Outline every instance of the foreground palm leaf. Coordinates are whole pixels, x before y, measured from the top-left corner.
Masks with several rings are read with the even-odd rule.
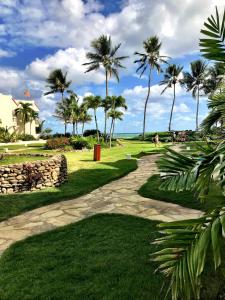
[[[204,57],[211,60],[221,61],[225,62],[225,10],[224,10],[222,18],[220,22],[219,13],[217,7],[216,8],[216,14],[215,16],[211,15],[204,24],[205,28],[201,30],[201,33],[207,37],[205,38],[201,38],[200,41],[200,50],[203,54]]]

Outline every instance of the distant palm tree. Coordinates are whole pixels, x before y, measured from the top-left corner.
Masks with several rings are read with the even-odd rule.
[[[32,110],[30,114],[30,121],[29,119],[30,123],[30,134],[31,136],[32,128],[32,122],[34,121],[38,121],[39,118],[38,113],[33,110]]]
[[[160,83],[160,85],[166,85],[161,94],[163,94],[167,89],[168,88],[173,88],[173,100],[170,115],[168,130],[171,131],[171,127],[173,112],[176,96],[176,84],[180,84],[182,83],[182,79],[180,78],[181,72],[182,74],[183,67],[182,67],[178,65],[172,64],[167,67],[165,72],[164,74],[164,78]]]
[[[72,82],[73,81],[67,81],[67,72],[65,73],[60,69],[56,69],[52,71],[47,79],[48,86],[47,84],[47,87],[51,90],[43,94],[45,95],[57,93],[61,93],[61,97],[63,101],[64,96],[64,92],[68,89]]]
[[[158,37],[156,36],[152,36],[143,42],[143,46],[145,51],[144,53],[136,52],[135,51],[135,55],[139,55],[137,56],[141,57],[133,62],[139,64],[139,66],[136,71],[137,72],[141,71],[140,76],[140,78],[149,67],[148,82],[148,90],[145,102],[144,110],[143,127],[143,132],[142,137],[144,141],[145,136],[146,118],[147,107],[150,94],[150,91],[152,75],[153,70],[156,69],[160,74],[161,70],[161,65],[162,63],[166,63],[166,58],[168,57],[160,55],[161,42],[160,42]]]
[[[97,96],[92,95],[84,97],[83,103],[85,104],[88,109],[93,109],[94,113],[94,117],[96,126],[97,135],[98,143],[99,141],[99,133],[97,117],[96,113],[97,109],[101,106],[102,100],[100,96]]]
[[[32,104],[31,103],[27,103],[19,102],[19,106],[15,111],[15,115],[22,123],[24,127],[24,134],[26,134],[26,123],[30,122],[30,117],[33,112],[33,109],[31,108]]]
[[[75,131],[76,129],[76,134],[78,134],[78,129],[77,127],[79,119],[79,112],[78,97],[75,93],[71,92],[69,98],[66,98],[66,103],[67,103],[70,116],[70,121],[72,124],[72,134],[75,135]]]
[[[111,107],[111,99],[109,95],[108,98],[107,96],[104,100],[103,98],[101,106],[103,108],[104,112],[104,136],[106,136],[107,126],[107,113]]]
[[[67,125],[70,121],[70,111],[68,103],[69,102],[65,99],[62,100],[62,101],[56,104],[55,114],[53,116],[60,120],[62,120],[64,123],[64,133],[66,136],[67,129]]]
[[[83,136],[84,128],[85,123],[88,123],[92,121],[92,116],[89,114],[88,113],[86,106],[82,104],[79,108],[79,123],[83,124],[82,125],[82,134]]]
[[[196,115],[196,131],[198,131],[199,127],[198,123],[199,109],[199,105],[200,91],[204,91],[208,75],[207,66],[206,62],[202,60],[198,60],[194,61],[190,64],[191,68],[191,72],[184,72],[184,77],[183,82],[185,85],[187,89],[187,91],[192,91],[192,96],[196,98],[197,102]]]
[[[116,120],[120,120],[122,121],[123,112],[116,110],[110,110],[108,113],[108,117],[110,117],[112,119],[111,128],[110,130],[112,138],[113,138],[115,127],[115,122]]]
[[[225,64],[221,62],[218,62],[213,65],[214,66],[209,67],[208,72],[209,70],[209,78],[207,78],[204,89],[205,94],[211,94],[215,92],[218,88],[220,88],[221,83],[222,83],[225,71]]]
[[[119,82],[119,76],[118,69],[120,68],[124,68],[124,67],[121,63],[121,61],[129,57],[127,56],[116,56],[116,54],[121,45],[121,43],[115,46],[112,45],[111,39],[110,35],[109,37],[105,35],[101,35],[99,38],[95,39],[91,42],[91,47],[93,48],[94,52],[89,52],[85,55],[89,61],[89,62],[82,64],[88,66],[86,72],[89,72],[95,70],[99,70],[101,66],[102,67],[103,67],[105,71],[106,95],[106,99],[108,96],[108,81],[111,76],[114,76]]]

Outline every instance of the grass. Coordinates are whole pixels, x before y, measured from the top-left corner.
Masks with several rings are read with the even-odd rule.
[[[151,262],[149,254],[157,249],[150,243],[159,235],[156,231],[156,222],[131,216],[119,215],[96,215],[77,223],[18,242],[8,249],[3,255],[0,261],[0,282],[1,300],[12,299],[50,299],[64,299],[115,300],[137,300],[146,299],[154,300],[164,299],[159,294],[163,280],[160,274],[154,274],[156,265]]]
[[[207,201],[201,203],[197,198],[195,193],[190,191],[177,193],[169,191],[163,191],[159,189],[161,182],[160,175],[154,175],[149,178],[147,182],[139,189],[139,194],[147,198],[152,198],[157,200],[161,200],[167,202],[178,204],[185,207],[207,211],[212,208],[214,208],[220,204],[225,204],[225,197],[221,194],[220,190],[215,186],[217,185],[212,185],[209,193]]]
[[[117,147],[110,149],[102,149],[102,160],[99,162],[93,162],[93,151],[81,152],[71,152],[65,153],[68,161],[69,181],[57,188],[49,188],[41,191],[24,193],[20,194],[0,195],[0,221],[19,214],[26,211],[49,204],[61,201],[75,198],[84,194],[88,193],[97,188],[136,169],[137,165],[136,158],[140,157],[140,153],[152,153],[164,150],[163,146],[155,150],[154,146],[148,142],[129,141],[125,142],[123,147]],[[25,148],[21,150],[22,153],[26,152],[33,153],[54,153],[54,151],[50,151],[44,150],[40,147],[35,147],[30,149]],[[124,158],[128,153],[132,155],[134,159],[128,160]]]
[[[25,155],[20,155],[22,156],[4,156],[3,159],[0,160],[0,165],[4,165],[13,164],[29,162],[36,161],[45,160],[48,158],[44,157],[37,157],[29,156],[29,157]]]

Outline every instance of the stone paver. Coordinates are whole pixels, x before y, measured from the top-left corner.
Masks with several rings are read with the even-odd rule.
[[[92,215],[99,213],[117,213],[134,215],[153,220],[164,221],[171,221],[199,217],[202,213],[196,210],[185,208],[175,204],[155,200],[142,197],[137,192],[150,176],[158,171],[155,162],[159,155],[146,156],[139,160],[137,170],[120,179],[116,180],[97,189],[89,194],[72,200],[60,202],[33,210],[12,218],[0,223],[0,252],[2,252],[13,243],[27,237],[78,221]]]

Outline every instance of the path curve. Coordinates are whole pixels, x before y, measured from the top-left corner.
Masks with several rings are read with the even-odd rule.
[[[200,211],[182,207],[178,205],[146,198],[140,196],[137,192],[150,176],[157,172],[157,168],[155,162],[160,155],[150,155],[138,160],[138,168],[134,171],[123,177],[97,189],[88,194],[72,200],[64,201],[39,208],[14,217],[0,223],[0,252],[2,252],[13,243],[27,237],[78,221],[92,215],[99,213],[115,213],[128,214],[154,220],[169,221],[200,217],[201,213]]]

